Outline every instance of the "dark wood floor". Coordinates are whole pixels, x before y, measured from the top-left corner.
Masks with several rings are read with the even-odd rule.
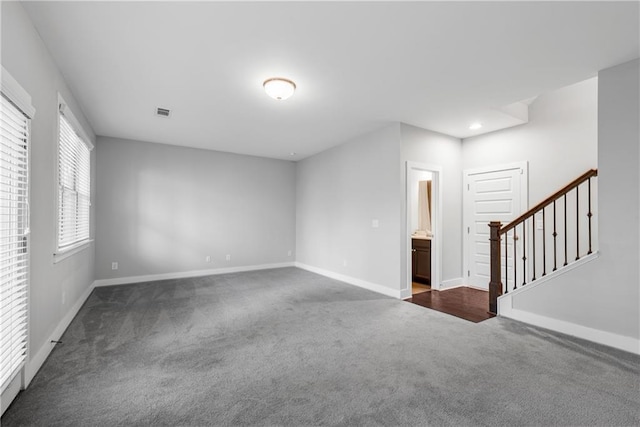
[[[467,320],[477,323],[495,316],[488,313],[489,301],[489,296],[488,292],[471,288],[462,287],[441,291],[431,290],[433,291],[414,294],[408,301],[415,304],[445,313]]]

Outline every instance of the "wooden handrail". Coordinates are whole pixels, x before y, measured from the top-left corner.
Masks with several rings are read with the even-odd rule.
[[[564,234],[564,266],[568,265],[567,248],[568,237],[567,230],[567,195],[571,190],[576,190],[575,200],[576,210],[575,225],[576,229],[575,234],[576,250],[576,261],[580,259],[579,217],[580,219],[579,186],[588,181],[587,198],[588,241],[589,244],[587,255],[592,253],[592,225],[591,178],[599,175],[596,169],[591,169],[503,227],[500,221],[493,221],[489,222],[490,234],[490,271],[489,294],[489,311],[497,314],[497,300],[503,293],[501,253],[501,236],[504,235],[504,255],[505,259],[504,268],[504,293],[509,292],[508,256],[507,251],[509,246],[507,232],[513,229],[513,254],[511,267],[513,271],[513,283],[511,290],[518,290],[516,266],[520,259],[517,255],[518,247],[515,240],[522,239],[520,251],[522,256],[522,286],[526,286],[528,276],[531,282],[536,280],[536,224],[534,224],[530,235],[531,241],[531,249],[525,241],[528,219],[535,219],[535,215],[542,211],[542,219],[541,234],[543,247],[542,252],[542,276],[546,275],[546,234],[545,209],[548,205],[553,205],[553,234],[553,271],[557,270],[557,256],[556,239],[558,235],[556,230],[556,201],[564,196],[563,210],[564,224],[563,230]],[[515,231],[518,225],[522,225],[521,234],[517,235]],[[528,266],[532,267],[530,276],[528,274]],[[531,257],[529,261],[527,254]]]
[[[576,187],[586,181],[590,178],[598,175],[597,169],[591,169],[562,188],[518,217],[513,220],[507,225],[500,228],[499,234],[501,235],[506,233],[539,211],[552,203],[556,200],[563,196]]]

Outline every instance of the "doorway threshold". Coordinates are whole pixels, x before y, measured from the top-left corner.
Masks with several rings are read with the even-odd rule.
[[[433,290],[412,295],[410,299],[404,300],[406,301],[427,308],[442,312],[451,315],[476,323],[495,317],[495,315],[488,312],[489,302],[489,292],[467,287],[458,287],[452,289],[441,291]]]

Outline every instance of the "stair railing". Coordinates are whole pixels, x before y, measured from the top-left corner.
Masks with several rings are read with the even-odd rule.
[[[592,218],[594,214],[593,209],[592,179],[598,176],[597,169],[591,169],[526,212],[504,226],[498,221],[493,221],[489,224],[490,230],[490,258],[489,311],[497,314],[497,301],[498,297],[528,284],[579,259],[586,254],[591,254],[595,245]],[[589,238],[580,240],[581,235],[587,234]],[[580,215],[586,211],[586,222]],[[504,254],[500,253],[504,246]],[[575,207],[575,217],[572,211]],[[519,278],[523,281],[518,284]],[[563,265],[558,265],[559,260]]]

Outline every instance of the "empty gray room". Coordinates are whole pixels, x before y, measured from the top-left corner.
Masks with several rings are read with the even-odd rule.
[[[1,1],[0,78],[0,401],[2,426],[225,425],[451,425],[640,426],[640,4],[636,1],[499,2],[417,1],[226,1]]]

